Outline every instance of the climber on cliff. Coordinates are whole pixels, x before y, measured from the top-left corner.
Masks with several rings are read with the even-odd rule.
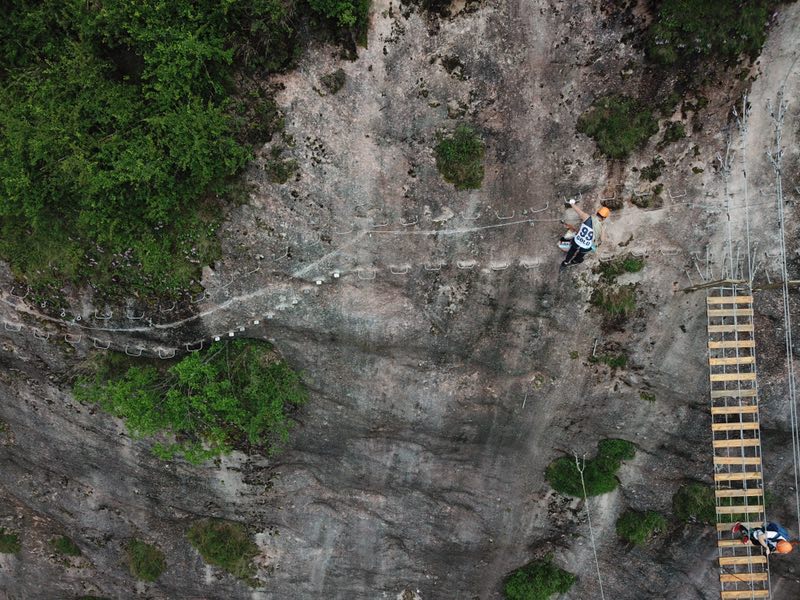
[[[570,245],[566,255],[559,268],[560,273],[569,266],[583,262],[584,255],[598,246],[605,240],[605,220],[610,214],[610,210],[602,205],[592,217],[576,205],[576,199],[570,199],[568,202],[582,220],[578,228],[565,224],[571,230],[576,234],[570,239]]]
[[[764,547],[766,555],[776,552],[780,554],[786,554],[792,552],[793,546],[789,540],[790,536],[787,530],[780,525],[772,522],[768,523],[764,526],[750,529],[738,522],[731,529],[732,533],[740,535],[740,539],[743,544],[751,543],[752,545]]]

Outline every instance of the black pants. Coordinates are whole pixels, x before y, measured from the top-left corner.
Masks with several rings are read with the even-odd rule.
[[[585,254],[591,250],[582,248],[576,244],[574,240],[573,240],[562,264],[562,265],[579,264],[583,262]]]

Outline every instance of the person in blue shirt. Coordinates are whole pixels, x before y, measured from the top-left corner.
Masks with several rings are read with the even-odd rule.
[[[590,215],[577,206],[575,199],[570,199],[569,203],[578,215],[581,221],[580,225],[576,228],[571,228],[576,231],[566,255],[559,268],[559,273],[569,266],[583,262],[585,254],[599,246],[605,239],[605,232],[604,223],[610,214],[610,210],[606,206],[601,206],[594,215]]]

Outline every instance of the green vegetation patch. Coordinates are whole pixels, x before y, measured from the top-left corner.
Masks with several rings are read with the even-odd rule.
[[[59,536],[51,541],[52,546],[57,553],[67,556],[81,556],[81,549],[67,536]]]
[[[615,319],[624,319],[631,315],[636,309],[636,289],[633,283],[628,285],[615,287],[611,286],[599,286],[594,290],[590,299],[591,304],[601,309],[606,316]]]
[[[175,442],[155,444],[154,454],[166,459],[181,455],[191,462],[197,463],[230,451],[233,447],[273,453],[287,441],[292,424],[290,413],[306,401],[307,395],[298,374],[276,355],[268,343],[249,340],[217,342],[204,351],[191,353],[170,367],[133,363],[124,354],[104,354],[92,377],[80,377],[75,386],[75,395],[80,401],[97,404],[115,416],[123,418],[129,431],[136,437],[168,434]]]
[[[456,189],[476,189],[481,186],[484,175],[483,159],[485,150],[483,141],[480,137],[471,127],[462,124],[458,126],[452,134],[442,137],[435,149],[436,165],[444,180],[455,185]]]
[[[18,0],[0,10],[0,228],[0,256],[11,264],[14,273],[46,297],[57,296],[64,282],[89,283],[103,296],[118,297],[130,294],[175,296],[198,287],[202,267],[220,256],[216,233],[232,183],[252,156],[252,144],[264,144],[282,125],[282,119],[261,74],[286,68],[294,59],[300,24],[314,14],[332,18],[335,26],[349,35],[352,25],[366,20],[370,0],[311,0],[308,5],[290,0],[173,0],[166,2],[51,0]]]
[[[21,542],[18,534],[12,533],[7,533],[4,528],[0,527],[0,553],[7,554],[17,554],[21,549]]]
[[[712,487],[701,483],[693,482],[680,487],[678,491],[674,494],[672,499],[673,511],[677,518],[689,522],[697,522],[705,524],[714,524],[716,520],[716,507],[714,491]]]
[[[643,545],[657,535],[665,531],[667,524],[666,518],[655,511],[640,512],[629,510],[620,516],[616,524],[616,531],[618,536],[624,540],[635,545]]]
[[[613,258],[612,260],[600,262],[596,270],[600,275],[601,280],[610,284],[615,282],[617,277],[625,273],[635,273],[640,271],[644,268],[645,260],[643,257],[637,257],[631,254],[626,254]]]
[[[665,65],[669,65],[697,58],[708,58],[724,61],[736,60],[743,53],[753,57],[758,54],[766,38],[766,27],[771,8],[778,3],[774,0],[743,0],[736,2],[720,2],[716,0],[662,0],[648,33],[647,54],[653,61]]]
[[[666,163],[664,161],[659,155],[652,160],[651,164],[641,169],[640,174],[642,179],[648,181],[652,182],[658,179],[662,174],[662,170]]]
[[[236,523],[215,519],[210,519],[197,522],[191,526],[187,534],[189,541],[198,551],[206,562],[219,567],[240,579],[249,580],[255,576],[256,571],[253,560],[259,551],[257,546],[249,537],[243,526]]]
[[[329,93],[335,94],[342,89],[346,81],[346,75],[343,69],[340,68],[335,71],[324,76],[320,80],[322,84]]]
[[[507,600],[548,600],[552,595],[567,592],[577,580],[574,575],[558,567],[552,563],[551,555],[542,560],[534,561],[511,573],[504,583],[503,591]]]
[[[149,582],[153,582],[159,577],[166,567],[165,556],[156,546],[143,542],[137,539],[131,539],[127,546],[127,552],[128,562],[131,574],[138,579]]]
[[[656,398],[655,394],[651,392],[644,390],[640,390],[639,395],[640,399],[644,401],[651,402],[655,402]]]
[[[592,496],[604,494],[614,490],[618,484],[616,473],[623,461],[632,459],[635,455],[635,445],[628,441],[620,439],[605,439],[598,442],[598,453],[594,458],[585,460],[584,477],[587,495]],[[557,459],[548,466],[545,473],[546,478],[552,487],[557,491],[564,494],[579,497],[583,497],[580,474],[574,458],[565,456]]]
[[[590,357],[589,362],[592,363],[600,363],[605,364],[613,369],[622,368],[627,367],[628,357],[624,351],[620,353],[606,353],[600,354]]]
[[[596,143],[600,152],[609,158],[616,159],[626,158],[635,150],[644,146],[649,138],[658,131],[658,123],[651,111],[634,98],[620,95],[612,95],[599,98],[577,121],[577,130],[591,137]]]
[[[286,159],[282,158],[283,149],[280,147],[273,147],[270,152],[270,157],[266,162],[264,168],[271,183],[282,184],[286,183],[293,174],[297,172],[299,166],[297,161],[293,159]]]
[[[660,148],[678,141],[686,137],[686,132],[684,124],[681,122],[671,121],[667,123],[662,140],[659,144]],[[655,179],[651,179],[652,182]]]

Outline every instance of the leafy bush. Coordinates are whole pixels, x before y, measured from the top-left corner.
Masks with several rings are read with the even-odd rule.
[[[616,524],[616,532],[619,537],[628,542],[637,545],[643,545],[656,535],[664,531],[667,525],[666,519],[660,514],[656,512],[650,511],[644,513],[630,510],[620,516]]]
[[[272,183],[281,184],[286,183],[291,176],[298,170],[298,164],[296,160],[292,159],[283,159],[282,156],[283,149],[280,147],[273,147],[270,152],[270,157],[265,164],[265,170],[269,179]]]
[[[628,358],[626,353],[622,352],[615,354],[601,354],[590,357],[589,362],[594,363],[601,363],[605,364],[613,369],[626,367]]]
[[[640,176],[644,180],[653,182],[661,176],[661,170],[666,164],[660,156],[656,156],[651,163],[651,164],[641,169]]]
[[[445,181],[453,183],[458,190],[480,188],[484,174],[483,160],[484,154],[484,144],[480,137],[471,127],[462,124],[458,126],[451,135],[441,138],[435,149],[436,163],[438,169]]]
[[[716,507],[714,491],[710,486],[700,483],[692,483],[681,486],[673,496],[672,502],[674,514],[680,519],[689,522],[698,522],[706,524],[714,524],[716,520]]]
[[[60,537],[53,539],[51,543],[55,551],[62,555],[71,556],[77,556],[81,555],[81,550],[68,536],[61,536]]]
[[[647,390],[640,390],[639,395],[641,400],[643,400],[649,402],[653,402],[657,399],[654,393],[646,391]]]
[[[736,2],[720,2],[716,0],[661,0],[657,13],[648,33],[647,54],[655,62],[666,65],[697,58],[707,57],[727,61],[735,59],[742,54],[757,56],[766,37],[766,26],[771,7],[777,3],[773,0],[743,0]]]
[[[635,447],[633,443],[620,439],[605,439],[598,442],[598,452],[595,458],[586,460],[584,468],[584,477],[587,495],[591,496],[604,494],[614,490],[618,484],[616,477],[616,473],[624,460],[632,459],[635,455]],[[557,459],[548,466],[545,473],[546,479],[555,490],[564,494],[583,498],[580,473],[573,457],[562,457]]]
[[[576,579],[574,575],[552,564],[552,556],[548,556],[544,560],[534,561],[510,574],[505,582],[503,590],[506,600],[546,600],[554,594],[567,592],[572,586]]]
[[[131,574],[135,577],[141,580],[151,582],[155,581],[159,577],[166,567],[164,554],[155,546],[141,541],[137,539],[133,539],[128,543],[127,550],[128,561]]]
[[[590,299],[591,304],[598,307],[609,317],[626,317],[633,313],[636,308],[636,294],[635,285],[631,284],[624,286],[616,287],[600,286],[594,290]]]
[[[324,76],[320,80],[323,86],[332,94],[336,94],[344,85],[346,81],[346,75],[343,69],[340,68],[335,71]]]
[[[309,0],[309,4],[314,11],[321,15],[333,20],[340,26],[346,28],[357,28],[362,29],[366,26],[371,0]]]
[[[612,159],[626,158],[635,150],[644,146],[649,138],[658,131],[658,123],[650,110],[643,107],[636,99],[619,95],[611,95],[599,98],[577,121],[577,130],[591,137],[596,143],[601,153]]]
[[[9,554],[17,554],[21,549],[21,545],[19,535],[12,533],[7,533],[4,528],[0,527],[0,553]]]
[[[644,258],[634,256],[631,254],[614,257],[612,260],[600,262],[595,272],[599,272],[601,280],[609,283],[613,283],[617,277],[625,273],[636,273],[643,269],[645,262]]]
[[[251,579],[255,574],[255,567],[252,561],[259,551],[257,547],[240,524],[214,519],[208,519],[193,524],[187,534],[189,541],[198,551],[207,563],[220,567],[238,578],[246,580]]]
[[[670,121],[666,126],[662,140],[659,145],[662,147],[680,140],[686,137],[686,131],[683,123],[674,121]],[[651,179],[652,182],[655,179]]]
[[[291,424],[288,412],[306,402],[306,393],[297,374],[287,364],[276,357],[269,344],[254,341],[236,340],[213,344],[207,351],[192,353],[165,370],[150,366],[131,366],[124,355],[109,354],[98,368],[94,378],[80,377],[76,383],[75,394],[80,401],[99,404],[103,409],[123,419],[132,435],[142,437],[165,433],[176,437],[175,443],[155,445],[154,452],[163,459],[180,455],[195,463],[229,452],[233,447],[251,447],[272,453],[287,441]]]

